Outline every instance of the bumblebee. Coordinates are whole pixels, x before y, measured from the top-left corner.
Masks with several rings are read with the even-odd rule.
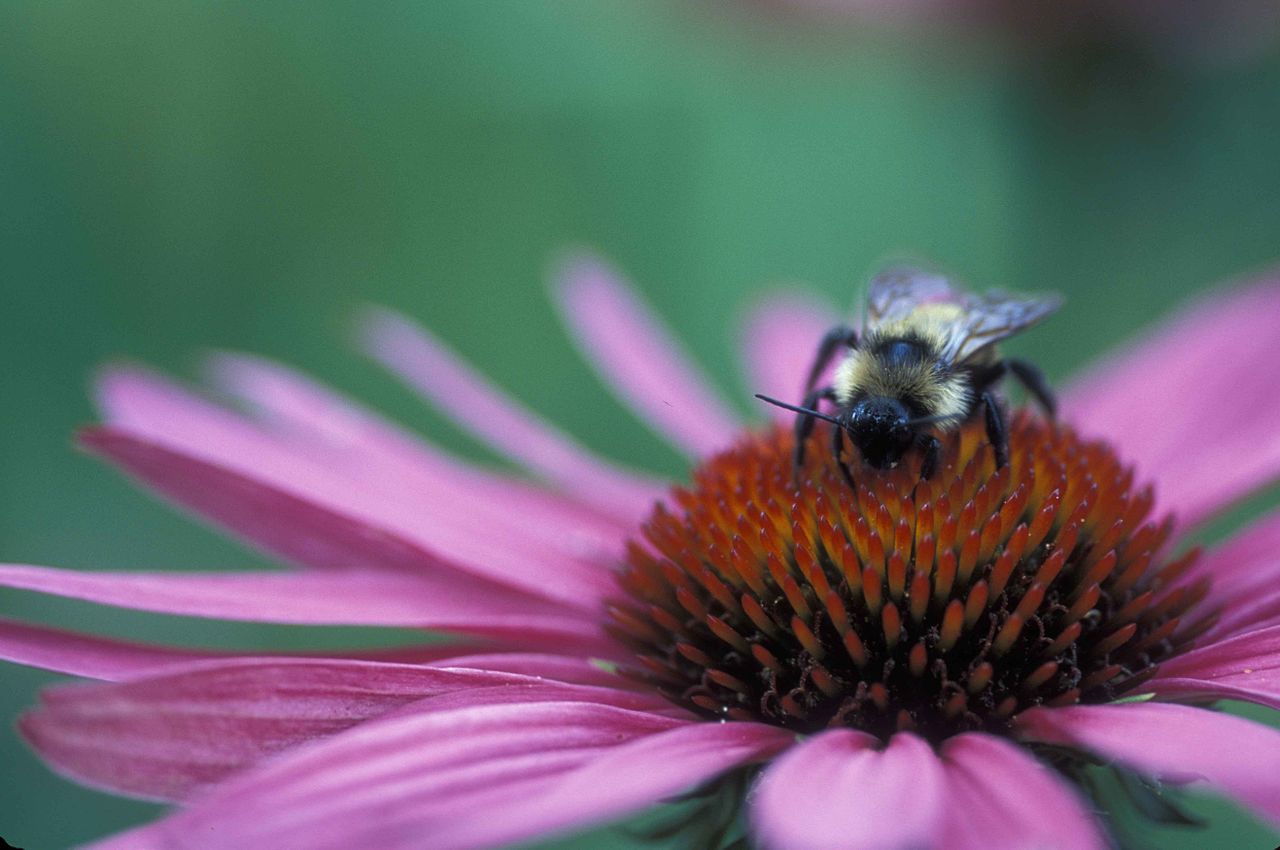
[[[834,457],[841,459],[845,437],[857,448],[864,462],[875,469],[893,468],[913,447],[922,450],[921,478],[930,478],[938,465],[941,442],[931,431],[946,432],[981,414],[999,469],[1008,463],[1008,437],[1002,408],[993,390],[1008,373],[1019,380],[1051,419],[1057,404],[1039,369],[1024,360],[1000,357],[995,344],[1042,321],[1061,305],[1061,298],[1053,294],[1024,296],[995,290],[979,295],[961,291],[943,277],[912,269],[893,269],[876,276],[869,285],[862,336],[849,326],[835,327],[823,337],[805,385],[806,395],[798,407],[760,394],[756,398],[796,412],[794,461],[797,471],[803,466],[806,444],[818,419],[830,422]],[[818,381],[839,352],[845,352],[830,386],[816,388]],[[852,487],[852,470],[841,460],[841,472]],[[834,414],[823,413],[817,406],[825,401],[835,405]]]

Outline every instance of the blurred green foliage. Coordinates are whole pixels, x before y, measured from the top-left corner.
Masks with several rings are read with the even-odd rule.
[[[728,2],[399,2],[84,2],[11,0],[0,7],[0,306],[0,554],[4,559],[94,569],[252,568],[265,561],[165,508],[70,448],[69,435],[93,417],[86,384],[97,363],[124,355],[194,379],[201,350],[224,347],[264,353],[301,366],[468,455],[486,456],[345,346],[352,310],[372,301],[418,316],[517,396],[612,457],[679,476],[684,462],[625,414],[572,352],[545,299],[543,269],[563,246],[595,246],[628,272],[701,361],[750,411],[735,352],[739,316],[768,286],[802,279],[847,305],[857,286],[885,258],[922,257],[977,284],[1065,291],[1069,305],[1048,328],[1019,343],[1060,379],[1197,289],[1263,267],[1280,256],[1280,60],[1215,72],[1159,68],[1122,53],[1043,63],[996,58],[981,45],[885,43],[855,31],[763,17]],[[64,847],[156,816],[158,807],[103,796],[55,778],[7,730],[0,739],[0,835],[26,848]],[[174,621],[0,591],[3,614],[142,639],[231,647],[318,647],[394,641],[404,635]],[[1199,801],[1215,821],[1211,833],[1151,836],[1152,847],[1272,846],[1267,832],[1227,804]],[[5,666],[0,715],[12,718],[57,676]],[[617,829],[553,846],[638,846]]]

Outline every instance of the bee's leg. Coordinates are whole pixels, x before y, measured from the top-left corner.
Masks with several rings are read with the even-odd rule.
[[[982,394],[980,401],[984,408],[986,428],[989,440],[994,450],[997,470],[1008,464],[1008,435],[1003,414],[994,396],[989,390]]]
[[[1008,369],[1035,399],[1050,419],[1054,419],[1056,412],[1056,396],[1048,385],[1041,370],[1032,363],[1019,359],[1010,358],[1003,361]]]
[[[806,392],[812,391],[822,373],[829,365],[836,352],[842,347],[857,348],[857,332],[852,328],[846,325],[841,325],[833,328],[826,333],[820,343],[814,362],[806,379],[805,388]]]
[[[917,442],[924,452],[923,460],[921,465],[920,478],[926,480],[932,477],[937,468],[941,446],[941,441],[931,435],[920,434],[917,438]]]
[[[840,426],[833,426],[832,430],[831,447],[833,458],[843,477],[851,489],[856,490],[856,486],[849,467],[841,458],[843,451],[844,443],[843,439],[844,429]]]
[[[798,414],[795,423],[795,441],[793,461],[794,467],[797,472],[803,467],[806,444],[817,421],[815,417],[804,414]],[[827,387],[810,391],[803,401],[801,406],[809,409],[816,410],[819,401],[825,399],[831,401],[835,401],[835,393],[833,388]]]

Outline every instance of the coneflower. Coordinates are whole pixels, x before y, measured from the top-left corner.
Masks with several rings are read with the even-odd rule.
[[[375,312],[364,326],[370,351],[441,407],[529,469],[543,484],[469,467],[280,366],[240,356],[219,356],[214,377],[252,413],[223,409],[137,368],[110,369],[99,386],[107,424],[84,433],[81,442],[169,498],[304,569],[277,573],[81,573],[34,566],[0,566],[0,584],[111,605],[195,616],[278,622],[412,626],[458,634],[466,643],[320,655],[226,654],[130,644],[28,624],[0,622],[0,653],[14,661],[107,681],[54,688],[19,724],[26,738],[55,769],[85,784],[181,806],[165,819],[104,841],[100,847],[474,848],[500,846],[609,820],[700,788],[685,837],[704,844],[735,839],[735,815],[745,808],[750,835],[766,848],[1104,848],[1109,841],[1086,765],[1110,763],[1149,795],[1157,784],[1205,783],[1280,823],[1280,731],[1209,709],[1220,698],[1280,707],[1280,594],[1276,561],[1280,516],[1272,515],[1204,554],[1178,545],[1189,527],[1278,477],[1280,448],[1274,436],[1280,344],[1270,326],[1280,304],[1280,286],[1267,281],[1194,307],[1169,328],[1104,365],[1066,394],[1059,425],[1022,411],[1011,418],[1010,463],[998,469],[980,426],[947,433],[940,469],[923,481],[915,457],[884,473],[860,466],[852,489],[819,439],[802,469],[792,469],[788,422],[746,430],[640,303],[597,261],[571,263],[559,292],[566,317],[601,369],[645,418],[698,460],[688,486],[666,487],[608,464],[500,394],[423,331],[400,317]],[[831,318],[804,301],[773,301],[755,316],[748,334],[753,389],[794,396],[814,343]]]

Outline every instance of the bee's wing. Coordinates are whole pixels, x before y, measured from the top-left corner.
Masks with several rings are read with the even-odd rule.
[[[964,317],[958,321],[949,336],[941,356],[947,363],[960,364],[983,349],[1042,321],[1061,306],[1062,298],[1055,294],[1030,296],[994,290],[980,295],[971,295],[964,299]]]
[[[888,269],[877,275],[869,284],[867,297],[868,317],[868,327],[872,328],[904,319],[922,304],[937,302],[955,302],[961,297],[944,277],[915,269],[905,268]]]

